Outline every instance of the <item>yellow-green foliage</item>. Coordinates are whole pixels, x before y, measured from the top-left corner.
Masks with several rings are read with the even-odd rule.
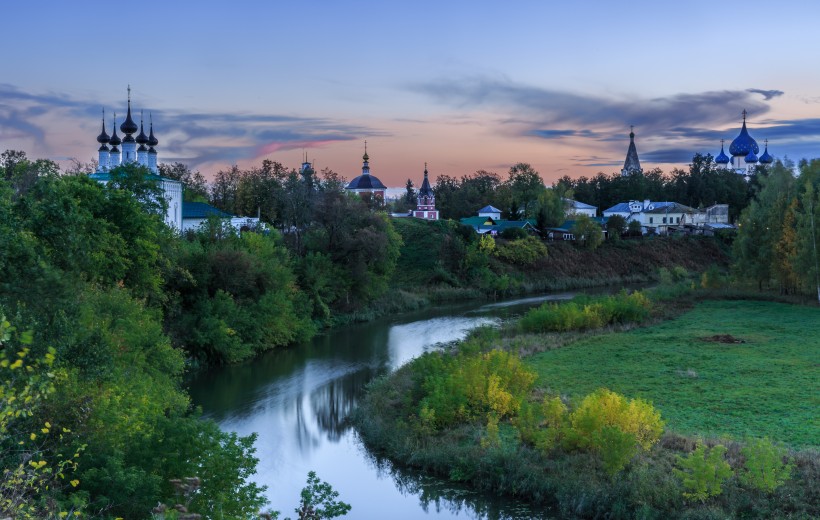
[[[562,434],[567,421],[567,407],[559,397],[545,397],[541,403],[526,402],[522,404],[519,414],[514,421],[523,441],[533,445],[538,449],[546,453],[553,449]]]
[[[701,275],[700,286],[706,289],[719,289],[724,287],[728,284],[727,279],[714,264]]]
[[[519,265],[530,265],[547,256],[547,247],[537,238],[530,235],[525,238],[508,242],[496,248],[493,254],[497,257],[507,262]]]
[[[794,466],[791,460],[787,456],[787,450],[774,444],[767,436],[763,438],[747,440],[746,446],[740,452],[745,457],[745,462],[739,476],[742,483],[753,488],[762,490],[770,493],[787,481]]]
[[[722,491],[721,484],[727,479],[733,475],[731,468],[724,458],[727,449],[722,445],[717,445],[707,451],[704,445],[700,445],[687,457],[677,456],[677,462],[680,469],[675,469],[675,474],[682,479],[683,485],[686,490],[683,494],[684,497],[703,501],[710,497],[719,495]]]
[[[462,354],[453,357],[445,354],[433,354],[419,361],[424,365],[423,372],[426,376],[422,385],[423,395],[421,399],[419,417],[424,425],[439,427],[449,425],[461,420],[478,418],[490,413],[501,419],[516,414],[535,379],[535,374],[525,368],[518,357],[505,351],[493,350],[483,354]]]
[[[51,348],[41,359],[31,359],[31,333],[19,334],[17,341],[21,346],[13,348],[10,343],[14,329],[4,316],[0,313],[0,441],[0,474],[0,518],[9,517],[23,519],[43,518],[57,512],[58,506],[51,503],[47,511],[43,509],[42,499],[45,493],[65,485],[76,487],[80,481],[69,477],[69,472],[76,470],[81,448],[70,458],[55,454],[54,447],[62,444],[64,435],[71,431],[52,425],[49,421],[39,422],[31,419],[55,389],[53,381],[57,375],[52,371],[55,358],[55,350]],[[59,516],[63,517],[69,513],[62,511]]]
[[[659,438],[663,430],[663,422],[659,414],[651,404],[641,399],[628,399],[607,389],[600,389],[585,398],[569,418],[571,426],[567,434],[567,445],[572,448],[587,449],[597,452],[601,455],[608,471],[613,474],[623,468],[640,448],[648,451]]]
[[[553,303],[547,303],[535,309],[531,310],[521,318],[520,323],[523,330],[527,332],[547,332],[552,331],[559,332],[594,329],[608,324],[639,323],[648,317],[651,301],[641,292],[627,293],[623,291],[617,295],[595,298],[579,297],[570,302],[561,304]]]

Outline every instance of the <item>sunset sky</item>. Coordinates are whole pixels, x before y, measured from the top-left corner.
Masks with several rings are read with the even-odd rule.
[[[718,154],[721,138],[731,141],[738,134],[742,110],[747,109],[749,130],[762,149],[766,138],[773,157],[795,159],[820,157],[820,35],[820,1],[561,2],[531,1],[298,2],[228,1],[104,3],[79,0],[4,3],[0,50],[0,149],[22,149],[32,158],[92,160],[103,107],[110,134],[112,113],[125,114],[127,84],[132,86],[132,109],[152,112],[160,162],[180,161],[209,175],[233,164],[249,168],[267,158],[298,168],[304,150],[319,169],[329,167],[350,180],[360,173],[364,139],[368,142],[372,173],[389,186],[402,186],[408,177],[419,183],[426,160],[433,178],[440,174],[459,176],[484,168],[505,175],[511,163],[530,162],[548,183],[565,174],[574,177],[620,171],[626,152],[630,125],[634,125],[643,169],[685,167],[695,152]]]

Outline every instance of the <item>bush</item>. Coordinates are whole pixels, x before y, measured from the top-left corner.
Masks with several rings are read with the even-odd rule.
[[[636,292],[629,294],[623,291],[617,295],[598,298],[579,297],[570,302],[561,304],[547,303],[530,311],[522,317],[519,323],[522,329],[527,332],[561,332],[592,329],[611,324],[640,323],[648,317],[651,302],[642,292]]]
[[[524,229],[520,228],[510,227],[503,230],[500,235],[502,239],[509,240],[514,240],[523,239],[529,236],[528,232]]]
[[[707,452],[706,448],[700,443],[695,450],[687,457],[675,456],[680,469],[674,469],[675,474],[681,479],[684,487],[687,491],[683,492],[684,497],[703,501],[710,497],[719,495],[722,491],[721,484],[733,474],[729,464],[723,459],[727,449],[722,445],[717,445]]]
[[[741,482],[750,487],[771,493],[787,481],[794,466],[787,456],[787,450],[774,444],[767,436],[763,438],[748,440],[741,452],[745,459],[744,465],[739,475]]]
[[[500,419],[516,414],[536,378],[534,373],[526,369],[518,357],[506,351],[495,350],[482,354],[461,354],[454,356],[438,353],[420,357],[415,374],[423,379],[420,384],[418,423],[426,431],[454,424],[461,420],[469,420],[493,414]]]
[[[493,255],[507,262],[519,265],[530,265],[547,256],[547,247],[537,238],[532,236],[528,236],[522,239],[507,243],[502,246],[496,248]]]
[[[659,414],[651,404],[641,399],[628,399],[607,389],[600,389],[584,398],[580,406],[569,417],[571,427],[567,433],[566,444],[571,448],[592,450],[600,454],[607,470],[611,474],[618,472],[632,459],[639,447],[648,451],[659,438],[663,430],[663,423]]]
[[[712,264],[701,276],[701,286],[705,289],[720,289],[724,287],[728,284],[727,278],[716,265]]]

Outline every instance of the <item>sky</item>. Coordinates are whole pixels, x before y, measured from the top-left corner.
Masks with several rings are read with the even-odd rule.
[[[409,177],[418,187],[426,161],[432,178],[443,174],[460,177],[484,169],[505,176],[512,163],[531,163],[548,184],[565,175],[575,177],[616,172],[623,166],[632,124],[643,168],[685,168],[695,153],[716,154],[738,134],[744,108],[751,135],[776,158],[820,158],[820,31],[820,1],[575,1],[313,1],[181,1],[132,3],[43,1],[4,3],[0,42],[0,149],[22,149],[31,158],[49,158],[67,166],[72,158],[85,163],[95,158],[103,108],[109,134],[114,111],[121,124],[130,84],[134,118],[153,119],[159,162],[181,162],[210,176],[235,164],[250,169],[267,158],[297,168],[305,153],[318,169],[330,168],[350,180],[359,174],[366,139],[372,173],[389,186],[403,186]]]

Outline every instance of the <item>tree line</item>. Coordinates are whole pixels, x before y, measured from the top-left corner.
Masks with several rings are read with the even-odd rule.
[[[818,235],[820,231],[820,194],[820,159],[802,160],[796,167],[791,163],[776,162],[772,168],[757,178],[759,189],[754,195],[749,205],[740,216],[738,234],[734,244],[734,271],[736,276],[754,283],[760,288],[775,288],[785,294],[797,293],[810,294],[816,292],[820,302],[820,272],[818,268]]]
[[[483,170],[459,178],[446,175],[439,176],[434,187],[437,207],[445,218],[458,219],[476,215],[477,209],[490,204],[502,210],[502,217],[509,220],[534,219],[551,227],[560,225],[564,217],[561,197],[571,198],[597,207],[600,212],[618,203],[633,200],[674,201],[697,209],[716,204],[729,204],[730,220],[735,220],[758,188],[755,175],[747,184],[743,176],[726,169],[718,168],[711,155],[696,154],[688,169],[674,169],[669,175],[657,168],[643,173],[623,176],[618,173],[609,174],[599,173],[593,177],[582,176],[576,179],[565,175],[553,184],[551,190],[546,189],[539,173],[526,163],[519,163],[510,168],[506,180],[496,173]],[[765,174],[766,168],[759,165],[757,172]]]

